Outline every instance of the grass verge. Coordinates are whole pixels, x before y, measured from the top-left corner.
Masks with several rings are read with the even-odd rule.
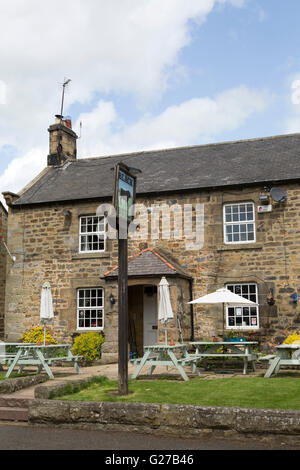
[[[94,401],[156,403],[178,404],[208,406],[232,406],[256,408],[300,409],[300,379],[286,376],[267,379],[260,377],[228,378],[213,380],[193,379],[188,382],[172,382],[164,380],[149,381],[133,380],[129,381],[129,396],[117,396],[118,382],[110,380],[105,377],[97,377],[90,383],[82,389],[75,389],[71,394],[67,387],[58,399],[76,401]]]

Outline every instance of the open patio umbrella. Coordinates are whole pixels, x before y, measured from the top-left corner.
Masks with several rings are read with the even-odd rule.
[[[51,290],[51,287],[48,281],[43,284],[41,296],[40,314],[40,318],[41,322],[44,326],[44,344],[45,346],[46,334],[46,323],[50,321],[54,318],[53,305]]]
[[[174,317],[171,304],[170,297],[169,285],[166,278],[162,276],[162,278],[159,285],[159,289],[160,299],[159,304],[158,319],[164,324],[165,328],[165,342],[167,345],[167,329],[166,325],[170,319],[174,318]]]
[[[225,306],[231,306],[248,305],[257,306],[258,304],[247,299],[232,292],[225,288],[220,288],[214,292],[203,296],[193,301],[189,302],[189,304],[222,304],[223,308],[223,333],[224,331],[224,314]]]

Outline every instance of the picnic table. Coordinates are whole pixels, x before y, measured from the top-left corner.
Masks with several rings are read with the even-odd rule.
[[[3,365],[7,364],[11,364],[12,360],[15,358],[16,352],[16,346],[20,346],[20,342],[16,343],[10,342],[12,343],[5,343],[1,341],[0,342],[0,371],[4,371],[3,366]],[[28,344],[29,345],[33,343],[22,343],[24,344]]]
[[[149,366],[150,368],[148,374],[151,376],[157,366],[164,366],[169,367],[174,366],[185,381],[189,380],[181,364],[181,359],[176,356],[175,352],[179,353],[182,358],[186,356],[187,352],[187,348],[186,344],[177,344],[173,345],[163,344],[157,344],[159,345],[144,346],[144,355],[142,358],[132,359],[130,362],[137,366],[131,378],[136,378],[140,373],[144,366]]]
[[[269,361],[269,367],[264,376],[266,378],[270,378],[272,374],[277,374],[281,366],[300,366],[300,344],[283,344],[276,347],[276,355],[266,357]]]
[[[254,371],[256,370],[255,363],[258,357],[253,351],[253,346],[259,344],[256,342],[239,341],[217,342],[213,342],[196,341],[188,343],[195,348],[195,353],[188,354],[183,363],[193,365],[193,371],[197,373],[197,363],[208,359],[218,357],[223,359],[228,358],[233,359],[238,358],[243,359],[244,365],[243,372],[244,376],[247,372],[248,364],[251,363]]]
[[[23,343],[5,343],[5,346],[15,346],[17,352],[12,354],[5,355],[3,361],[9,364],[9,368],[6,374],[6,378],[9,378],[16,366],[20,366],[18,372],[21,373],[25,366],[29,366],[34,365],[38,368],[37,372],[40,373],[44,368],[50,379],[54,379],[50,366],[57,362],[72,362],[77,373],[80,373],[80,369],[77,362],[81,359],[81,356],[73,356],[71,349],[71,345],[66,344],[56,345],[42,345]]]

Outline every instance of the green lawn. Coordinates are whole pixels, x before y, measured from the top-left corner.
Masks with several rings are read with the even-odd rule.
[[[115,394],[118,388],[117,381],[112,381],[102,377],[98,379],[98,383],[93,383],[88,387],[72,394],[66,394],[56,399],[87,401],[111,401],[157,403],[202,405],[211,406],[234,406],[256,408],[300,409],[300,378],[286,376],[267,379],[260,377],[230,378],[209,380],[193,379],[188,382],[172,382],[164,380],[138,381],[132,379],[129,383],[130,394],[124,398]]]

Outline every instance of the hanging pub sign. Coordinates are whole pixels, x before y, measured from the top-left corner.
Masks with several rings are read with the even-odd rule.
[[[133,220],[133,214],[130,208],[135,204],[136,190],[136,177],[131,173],[130,168],[120,162],[115,168],[115,185],[113,202],[116,212],[117,221],[121,220],[126,221],[129,223]]]

